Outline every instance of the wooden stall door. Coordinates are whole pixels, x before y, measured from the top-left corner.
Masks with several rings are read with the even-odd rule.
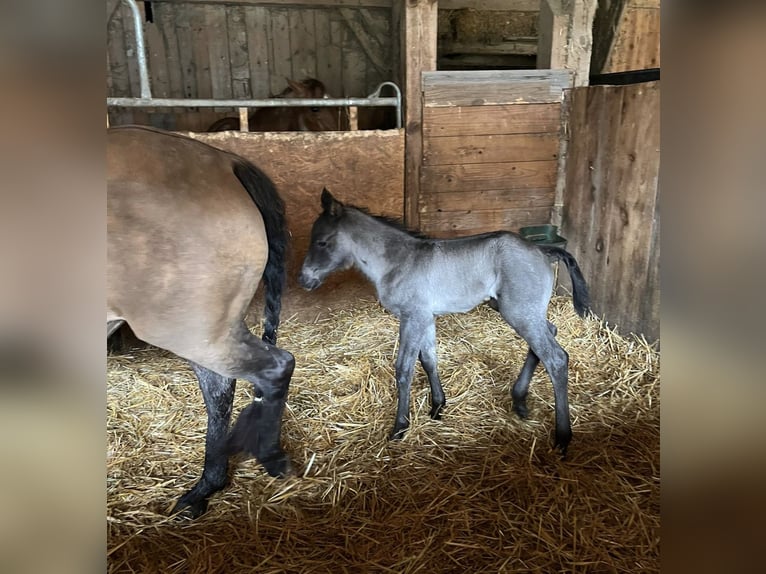
[[[423,145],[419,191],[416,189],[420,231],[438,237],[452,237],[502,229],[515,230],[523,226],[550,223],[555,194],[561,127],[561,107],[563,92],[570,84],[570,73],[565,70],[514,70],[504,71],[423,72]]]
[[[660,246],[659,240],[660,82],[624,86],[598,86],[578,88],[573,91],[571,101],[570,128],[562,229],[568,240],[568,249],[575,255],[589,283],[594,311],[622,333],[642,333],[650,340],[659,339],[659,313],[660,297],[659,268]]]

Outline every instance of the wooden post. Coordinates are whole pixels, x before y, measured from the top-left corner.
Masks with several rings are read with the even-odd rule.
[[[421,75],[423,71],[432,71],[436,69],[437,38],[437,22],[438,0],[395,0],[404,2],[404,15],[402,19],[402,58],[404,66],[404,104],[405,154],[404,217],[406,225],[417,230],[420,226],[418,204],[420,192],[420,167],[422,160],[423,141],[422,128],[422,108],[423,104]]]
[[[558,0],[542,0],[541,4],[539,25],[538,68],[567,69],[573,73],[573,87],[588,85],[593,38],[593,23],[599,0],[580,0],[576,1]]]

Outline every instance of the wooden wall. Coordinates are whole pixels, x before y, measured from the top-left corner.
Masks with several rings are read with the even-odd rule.
[[[219,148],[234,152],[252,161],[273,180],[285,202],[288,225],[291,234],[290,279],[294,279],[308,246],[312,224],[320,212],[320,195],[323,187],[327,187],[339,200],[368,208],[371,212],[401,219],[403,215],[404,129],[397,130],[340,132],[260,133],[221,132],[217,133],[189,133],[185,134]]]
[[[560,137],[562,91],[569,85],[570,74],[563,70],[509,71],[423,72],[423,145],[418,204],[420,229],[425,233],[442,237],[456,236],[500,229],[516,230],[522,226],[549,223],[554,202]]]
[[[640,70],[660,67],[660,0],[600,0],[594,27],[594,45],[591,72],[595,74]]]
[[[392,68],[392,46],[399,33],[391,28],[391,1],[361,0],[360,7],[348,2],[327,2],[330,6],[310,0],[302,3],[239,1],[228,4],[213,0],[151,1],[152,22],[143,21],[153,96],[158,97],[191,98],[265,98],[286,88],[285,78],[315,77],[323,81],[332,97],[366,97],[383,81],[394,80]],[[107,28],[107,94],[117,97],[136,97],[140,95],[132,20],[129,9],[118,1]],[[110,110],[110,124],[141,123],[169,129],[204,130],[211,122],[225,114],[226,109],[158,110],[117,108]],[[144,1],[138,5],[145,14]]]
[[[621,331],[643,333],[650,341],[659,338],[659,306],[660,302],[659,263],[660,252],[659,187],[658,182],[660,155],[660,83],[653,82],[623,86],[597,86],[575,89],[572,94],[569,130],[570,134],[562,228],[563,235],[569,239],[568,248],[576,257],[589,284],[595,312]]]

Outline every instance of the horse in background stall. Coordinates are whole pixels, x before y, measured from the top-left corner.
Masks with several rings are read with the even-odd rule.
[[[343,107],[269,107],[257,108],[248,115],[249,131],[343,131],[348,129],[349,125],[347,108]],[[299,82],[286,78],[288,86],[279,95],[269,97],[291,99],[316,99],[329,98],[323,83],[315,78],[305,78]],[[239,118],[233,117],[225,117],[212,124],[206,131],[213,132],[232,130],[237,131],[241,128]]]
[[[195,517],[205,512],[209,496],[227,485],[229,456],[243,451],[254,456],[272,477],[288,474],[291,461],[280,445],[281,419],[295,362],[292,354],[275,346],[285,275],[285,256],[288,240],[283,203],[273,183],[260,169],[241,157],[181,135],[141,126],[125,126],[107,129],[107,337],[127,321],[138,338],[188,360],[198,380],[207,411],[206,447],[203,474],[195,486],[178,500],[173,512],[181,511]],[[262,278],[265,285],[265,320],[262,340],[251,333],[244,319]],[[230,432],[229,426],[237,377],[253,384],[256,398],[245,408]]]

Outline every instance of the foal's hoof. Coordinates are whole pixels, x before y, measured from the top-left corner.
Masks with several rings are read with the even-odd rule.
[[[268,474],[273,477],[284,478],[292,474],[292,466],[288,455],[282,452],[281,454],[259,461]]]
[[[522,419],[528,419],[528,411],[527,406],[525,402],[518,402],[514,401],[513,403],[512,410]]]
[[[176,504],[171,512],[171,515],[178,519],[195,519],[205,513],[207,509],[208,503],[207,499],[198,500],[193,502],[185,500],[183,496]]]
[[[555,441],[554,448],[558,448],[561,454],[561,460],[566,460],[567,449],[572,437],[572,432],[564,433],[558,433],[557,431]]]
[[[440,404],[442,405],[437,405],[433,406],[430,412],[430,418],[434,420],[441,420],[441,413],[444,407],[444,404]]]
[[[406,432],[407,428],[407,427],[399,429],[395,428],[394,428],[390,434],[389,436],[389,440],[395,441],[402,440]]]

